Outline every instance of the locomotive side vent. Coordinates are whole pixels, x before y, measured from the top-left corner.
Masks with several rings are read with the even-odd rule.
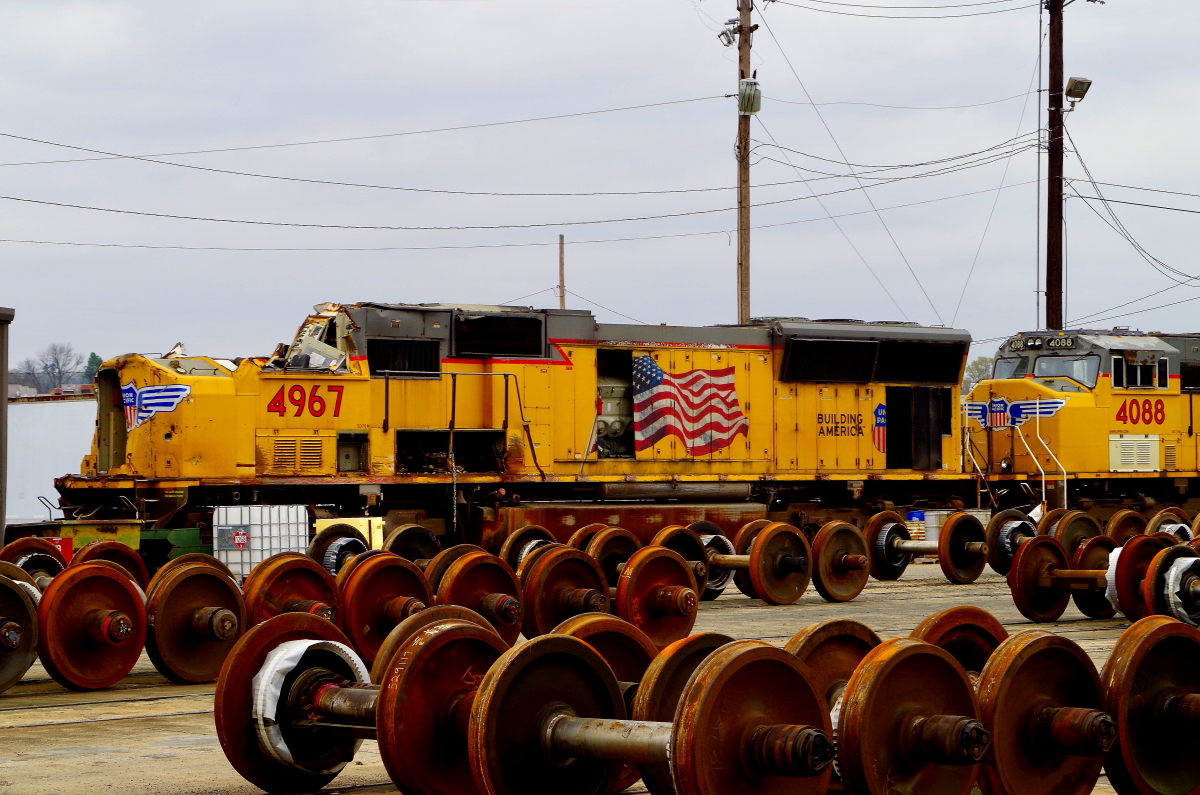
[[[284,438],[275,440],[273,450],[272,469],[277,470],[294,470],[296,467],[297,455],[297,440]]]
[[[314,438],[305,438],[300,440],[300,450],[299,461],[301,469],[322,469],[322,454],[323,440],[318,437]]]
[[[1157,471],[1160,467],[1159,455],[1160,439],[1159,435],[1137,434],[1110,434],[1109,440],[1110,454],[1110,471]]]

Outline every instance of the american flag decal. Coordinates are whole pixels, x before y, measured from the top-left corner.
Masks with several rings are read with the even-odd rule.
[[[995,428],[1006,427],[1010,425],[1009,404],[1007,400],[1003,398],[997,398],[989,401],[988,408],[988,426]]]
[[[158,413],[163,412],[172,412],[190,394],[191,386],[182,384],[152,385],[138,389],[134,383],[121,385],[121,394],[126,420],[127,431],[131,431]]]
[[[735,387],[735,367],[713,370],[697,369],[678,374],[666,374],[650,356],[636,356],[633,360],[634,416],[635,449],[640,451],[651,447],[661,439],[672,434],[683,440],[691,456],[706,455],[731,445],[735,435],[748,433],[748,420],[740,408]]]
[[[886,438],[886,408],[884,404],[880,403],[875,408],[873,412],[874,423],[873,428],[872,437],[875,448],[881,453],[886,454],[887,449]]]

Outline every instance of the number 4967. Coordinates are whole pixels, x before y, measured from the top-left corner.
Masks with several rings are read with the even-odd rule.
[[[320,385],[313,385],[310,392],[301,385],[297,384],[290,386],[281,386],[267,406],[267,411],[276,413],[280,416],[286,416],[289,404],[295,408],[294,417],[302,416],[306,409],[311,416],[320,417],[326,412],[327,404],[325,397],[319,394]],[[326,385],[327,395],[333,401],[332,416],[339,417],[344,387],[343,385]]]

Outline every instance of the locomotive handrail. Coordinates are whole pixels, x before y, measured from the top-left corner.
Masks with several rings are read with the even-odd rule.
[[[1038,440],[1046,450],[1057,466],[1062,475],[1062,484],[1061,507],[1067,507],[1067,474],[1065,468],[1049,446],[1042,438],[1040,434],[1040,422],[1041,416],[1039,399],[1035,399],[1035,409],[1037,409],[1035,419],[1035,434]]]
[[[1022,442],[1034,463],[1037,467],[1041,476],[1041,501],[1042,505],[1046,505],[1046,474],[1040,463],[1030,447],[1024,435],[1019,426],[1014,425],[1013,428]]]

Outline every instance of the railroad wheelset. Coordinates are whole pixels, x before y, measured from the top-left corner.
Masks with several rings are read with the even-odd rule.
[[[1132,510],[1124,509],[1118,511],[1111,515],[1105,524],[1104,530],[1106,535],[1113,539],[1117,546],[1121,546],[1131,537],[1144,534],[1148,524],[1146,517],[1140,513]]]
[[[1016,509],[1007,509],[992,516],[986,527],[987,562],[996,573],[1006,576],[1011,568],[1013,559],[1020,544],[1026,539],[1037,535],[1036,523],[1025,513]]]
[[[332,622],[340,620],[341,597],[335,579],[324,567],[305,555],[294,552],[283,552],[268,557],[253,568],[242,585],[250,624],[257,624],[282,613],[302,612],[309,613]]]
[[[328,526],[318,532],[308,546],[306,554],[332,575],[336,576],[349,559],[370,549],[370,544],[359,529],[349,524],[336,523]]]
[[[948,581],[958,584],[969,584],[978,579],[988,561],[989,544],[984,526],[975,516],[964,512],[957,512],[948,517],[942,526],[937,541],[912,541],[903,517],[897,513],[889,511],[876,514],[869,519],[863,530],[869,549],[870,575],[880,580],[894,580],[900,578],[915,555],[936,555],[940,566]]]
[[[733,543],[737,555],[719,551],[728,547],[711,539],[707,544],[694,528],[709,529],[709,523],[698,523],[686,527],[674,526],[666,528],[656,536],[656,541],[665,541],[681,552],[695,572],[700,570],[710,579],[720,577],[728,579],[730,572],[741,591],[772,605],[792,604],[799,600],[807,588],[811,578],[813,552],[803,532],[786,523],[754,522],[744,526]]]
[[[1161,532],[1166,533],[1174,537],[1177,543],[1186,544],[1195,538],[1192,528],[1192,520],[1184,509],[1176,507],[1166,507],[1153,516],[1147,524],[1145,534],[1150,535]]]
[[[7,690],[21,679],[37,658],[38,636],[37,607],[40,595],[36,588],[26,582],[9,579],[0,568],[0,692]]]
[[[430,530],[420,525],[414,524],[397,526],[388,533],[381,548],[385,551],[393,553],[414,563],[421,560],[430,560],[442,551],[442,544]]]
[[[11,542],[0,549],[0,561],[12,564],[28,574],[40,590],[44,590],[51,578],[60,573],[67,567],[67,561],[59,549],[50,542],[40,537],[25,537]]]
[[[435,585],[431,578],[430,586],[434,588],[436,605],[456,605],[468,608],[483,616],[507,643],[514,643],[521,632],[523,611],[521,586],[514,571],[503,559],[479,549],[469,549],[457,555],[443,568],[438,564],[466,544],[446,550],[438,556],[426,571],[436,570],[438,578]]]
[[[345,565],[338,576],[343,618],[341,623],[361,658],[369,665],[374,662],[383,643],[395,626],[433,604],[432,591],[424,575],[416,565],[396,554],[381,551],[372,555],[361,554]]]
[[[146,651],[157,670],[169,679],[182,683],[201,683],[215,680],[228,653],[247,628],[247,610],[242,593],[225,568],[212,559],[212,563],[194,558],[188,562],[165,567],[155,574],[146,597],[147,630]]]
[[[334,626],[303,614],[285,614],[256,627],[233,649],[215,695],[217,731],[228,759],[245,778],[270,792],[308,791],[325,785],[351,760],[363,736],[376,738],[387,772],[402,792],[422,795],[611,792],[626,765],[667,765],[681,792],[720,795],[737,792],[780,792],[779,776],[797,780],[787,791],[823,793],[833,752],[824,705],[810,685],[804,666],[784,651],[754,640],[723,645],[700,662],[679,697],[673,721],[629,721],[620,682],[605,659],[584,640],[552,633],[510,649],[494,632],[467,621],[449,620],[426,626],[401,649],[379,685],[369,685],[364,667]]]

